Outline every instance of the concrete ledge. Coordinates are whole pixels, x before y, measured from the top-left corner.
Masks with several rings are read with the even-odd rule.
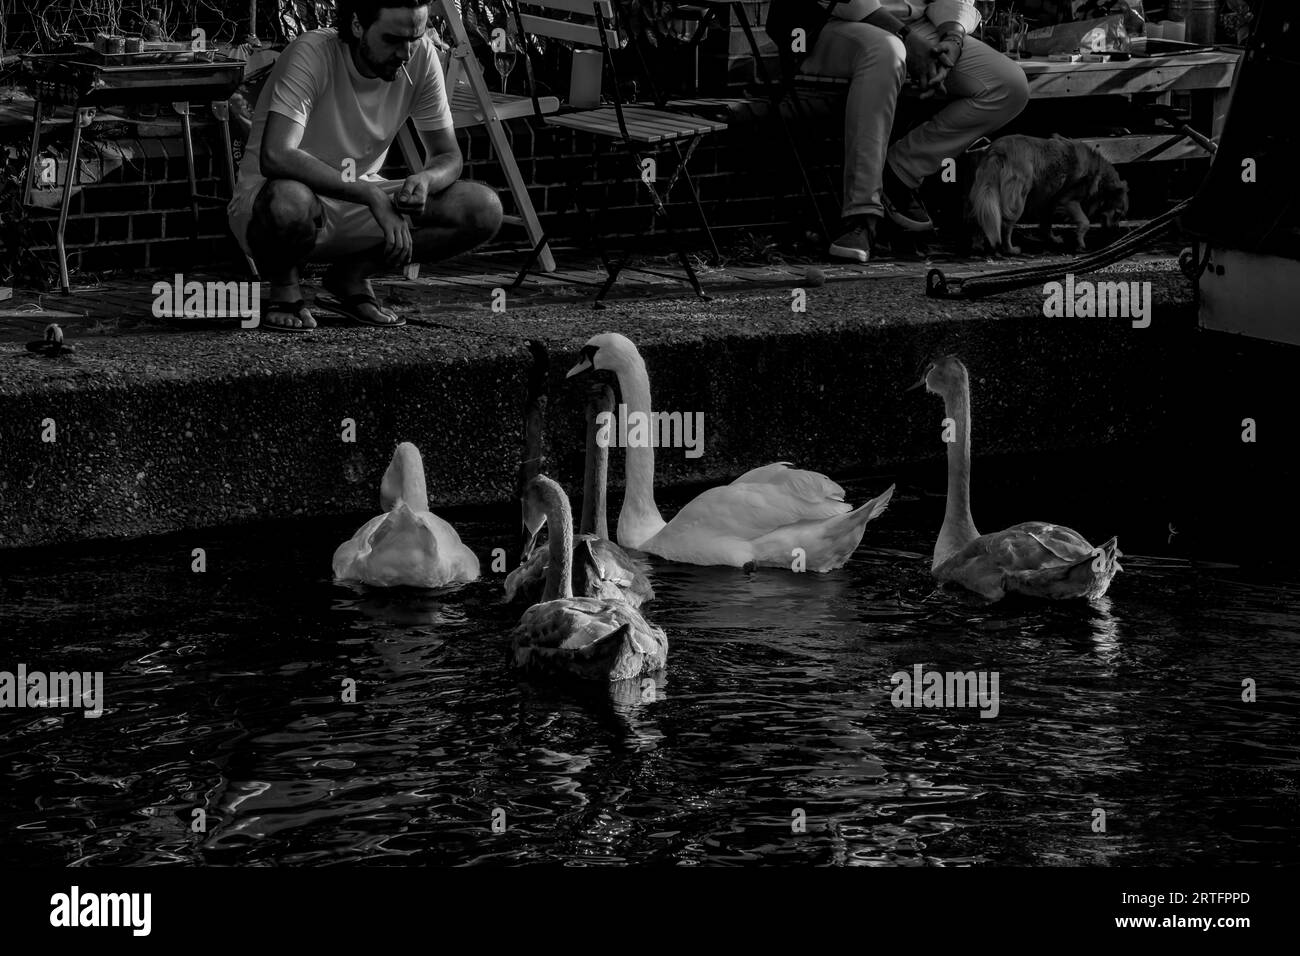
[[[940,350],[959,353],[972,370],[977,455],[1151,441],[1163,426],[1173,370],[1165,358],[1190,328],[1189,287],[1177,274],[1126,273],[1124,279],[1154,281],[1156,312],[1152,328],[1135,330],[1127,319],[1043,319],[1038,289],[975,304],[927,300],[916,278],[833,283],[808,290],[808,312],[792,314],[790,290],[766,288],[701,302],[683,297],[615,303],[602,312],[565,304],[512,308],[502,317],[483,308],[435,314],[415,310],[406,329],[387,331],[332,326],[304,336],[230,330],[136,333],[81,339],[74,358],[49,360],[0,344],[0,546],[9,548],[152,534],[292,516],[317,516],[375,510],[380,477],[396,441],[413,440],[424,454],[434,508],[511,501],[522,450],[522,416],[531,378],[547,383],[545,468],[575,494],[580,491],[583,388],[563,378],[583,342],[596,331],[619,330],[639,343],[650,369],[656,409],[705,412],[705,455],[690,461],[677,449],[657,455],[659,486],[727,478],[766,461],[787,460],[836,475],[889,469],[939,457],[940,406],[933,396],[903,393],[925,359]],[[356,443],[340,440],[345,417],[356,421]],[[621,454],[615,452],[610,485],[622,484]],[[56,441],[41,441],[44,420],[53,419]]]
[[[345,332],[334,332],[337,348],[316,350],[311,343],[273,339],[269,333],[190,333],[172,336],[135,336],[84,343],[76,358],[36,374],[26,355],[0,354],[7,365],[27,366],[20,385],[9,368],[0,380],[0,503],[0,541],[6,546],[149,534],[263,518],[360,510],[377,502],[378,480],[398,434],[412,438],[423,448],[430,484],[440,500],[487,504],[510,496],[517,459],[517,441],[501,439],[522,404],[530,355],[521,344],[485,342],[476,337],[438,331],[360,344]],[[356,443],[341,441],[345,417],[356,421]],[[54,420],[57,440],[43,443],[41,422]]]

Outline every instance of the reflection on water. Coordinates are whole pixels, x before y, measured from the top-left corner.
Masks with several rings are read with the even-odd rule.
[[[446,592],[370,592],[331,585],[328,556],[353,527],[347,519],[279,533],[209,535],[207,574],[189,572],[190,538],[154,541],[95,556],[66,554],[3,567],[4,668],[105,670],[106,713],[94,721],[69,710],[0,711],[0,859],[28,864],[408,862],[445,864],[548,860],[587,865],[632,862],[897,865],[1296,862],[1300,623],[1295,576],[1130,555],[1109,596],[1089,606],[1007,602],[993,606],[933,587],[927,572],[933,502],[903,500],[877,523],[847,569],[826,575],[652,565],[658,600],[645,610],[670,636],[669,668],[655,678],[596,687],[523,680],[508,668],[509,633],[519,613],[498,603],[502,575]],[[894,709],[889,675],[917,664],[938,671],[998,671],[1000,714],[984,721],[975,709]],[[460,522],[462,536],[485,554],[513,533],[504,515],[500,522]],[[1241,702],[1244,678],[1257,682],[1258,702]],[[1107,810],[1107,833],[1091,832],[1096,807]]]

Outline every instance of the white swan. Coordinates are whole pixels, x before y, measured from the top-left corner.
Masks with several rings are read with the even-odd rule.
[[[783,461],[753,469],[727,485],[705,491],[682,508],[669,523],[663,520],[653,497],[654,449],[641,444],[626,448],[626,492],[618,520],[617,537],[620,544],[678,562],[702,565],[755,566],[794,568],[801,552],[805,570],[823,572],[842,567],[861,541],[867,523],[884,511],[894,487],[856,509],[844,501],[844,489],[822,474],[793,468]],[[618,333],[604,333],[590,338],[568,377],[592,368],[614,370],[628,413],[651,413],[650,384],[643,359],[631,341]]]
[[[971,410],[969,380],[966,368],[956,357],[948,356],[935,361],[914,388],[922,386],[943,398],[946,416],[954,422],[956,439],[948,444],[948,484],[945,517],[933,552],[932,575],[939,581],[959,584],[989,600],[998,600],[1010,592],[1051,599],[1102,597],[1119,569],[1117,540],[1114,536],[1096,549],[1077,532],[1062,526],[1029,521],[995,533],[979,535],[972,521],[969,490]]]
[[[587,406],[587,438],[584,475],[583,518],[573,549],[572,587],[574,595],[626,601],[636,608],[654,597],[654,592],[641,566],[621,548],[608,540],[605,506],[608,447],[597,440],[597,417],[602,412],[612,412],[614,404],[613,390],[602,384],[595,391]],[[506,601],[525,600],[533,604],[541,599],[549,565],[549,548],[534,548],[531,542],[524,562],[507,576],[504,585]]]
[[[545,520],[550,529],[550,560],[542,602],[527,608],[512,635],[513,659],[516,667],[567,674],[583,678],[613,681],[634,677],[665,667],[667,655],[667,637],[662,630],[649,624],[639,612],[625,601],[573,596],[571,582],[573,547],[572,517],[568,499],[558,484],[545,476],[536,476],[524,487],[525,521],[531,532],[537,531]]]
[[[412,443],[405,442],[398,445],[381,483],[380,506],[385,512],[364,524],[350,540],[339,546],[333,557],[333,569],[336,580],[352,581],[380,587],[404,586],[434,588],[476,580],[480,573],[479,560],[463,543],[452,526],[429,511],[424,472],[420,453]]]

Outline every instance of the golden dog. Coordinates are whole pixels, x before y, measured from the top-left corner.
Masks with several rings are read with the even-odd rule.
[[[979,227],[974,236],[978,247],[981,232],[990,247],[1011,255],[1021,252],[1012,242],[1013,229],[1027,210],[1038,212],[1040,235],[1045,243],[1060,243],[1051,234],[1052,215],[1062,208],[1076,225],[1077,248],[1082,250],[1092,217],[1098,216],[1110,228],[1128,211],[1128,187],[1111,164],[1097,150],[1081,142],[1056,135],[1048,139],[1013,134],[996,140],[979,162],[969,197],[969,215]]]

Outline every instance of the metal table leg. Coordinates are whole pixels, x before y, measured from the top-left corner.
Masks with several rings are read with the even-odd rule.
[[[70,285],[66,258],[65,233],[70,207],[71,195],[74,183],[79,177],[79,154],[83,127],[89,125],[94,110],[81,108],[77,106],[74,111],[72,139],[69,154],[68,167],[60,209],[56,233],[56,243],[59,260],[61,291],[66,294],[70,292]]]
[[[233,157],[233,147],[229,124],[229,100],[219,100],[211,102],[211,109],[214,116],[219,122],[222,135],[224,164],[229,186],[233,197],[236,183],[236,175]]]
[[[197,239],[199,227],[199,201],[193,146],[190,114],[188,101],[174,101],[171,106],[180,114],[182,125],[182,133],[187,165],[187,172],[190,189],[192,218],[192,238]]]
[[[31,201],[31,194],[36,174],[36,167],[38,159],[40,135],[43,116],[43,107],[41,99],[38,95],[34,102],[34,120],[28,167],[22,203],[26,207]]]

